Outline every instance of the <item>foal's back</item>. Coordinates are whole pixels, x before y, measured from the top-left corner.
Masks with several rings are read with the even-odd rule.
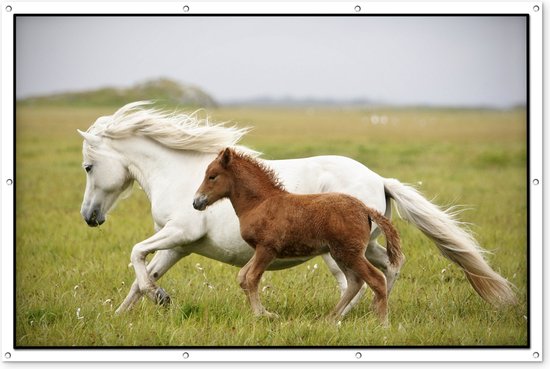
[[[278,258],[307,256],[325,253],[334,248],[343,248],[348,249],[365,247],[370,235],[370,221],[367,208],[363,203],[353,197],[338,193],[329,193],[306,195],[301,195],[284,192],[273,196],[265,200],[241,218],[241,233],[244,239],[253,247],[259,244],[272,248]]]

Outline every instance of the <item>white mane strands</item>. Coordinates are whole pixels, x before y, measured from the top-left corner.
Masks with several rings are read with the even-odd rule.
[[[114,139],[125,138],[134,135],[149,137],[167,147],[179,150],[190,150],[216,153],[227,146],[235,146],[240,139],[248,132],[249,128],[228,127],[223,123],[211,124],[207,118],[200,118],[197,111],[190,114],[178,113],[168,113],[152,108],[143,108],[152,103],[148,101],[140,101],[125,105],[111,116],[99,117],[87,132]]]

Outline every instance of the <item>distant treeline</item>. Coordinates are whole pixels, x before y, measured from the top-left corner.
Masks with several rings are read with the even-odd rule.
[[[121,106],[130,102],[144,100],[154,100],[167,105],[188,106],[208,108],[215,107],[219,104],[208,94],[199,88],[194,86],[185,85],[169,79],[162,78],[153,80],[146,81],[127,88],[106,87],[87,91],[69,92],[27,98],[18,100],[18,103],[26,105],[61,105],[84,106]]]
[[[126,88],[106,87],[91,90],[60,93],[31,97],[18,100],[18,104],[26,105],[75,106],[106,106],[119,107],[131,102],[143,100],[151,100],[163,106],[171,106],[191,108],[214,108],[221,105],[226,106],[304,108],[331,108],[378,109],[435,110],[443,110],[447,111],[460,110],[508,110],[525,109],[525,105],[519,105],[502,108],[481,105],[475,106],[409,105],[404,105],[375,101],[366,98],[344,99],[318,98],[310,97],[300,98],[288,96],[276,97],[267,96],[245,99],[226,101],[222,103],[217,102],[210,94],[198,87],[185,84],[166,78],[160,78],[143,82]]]

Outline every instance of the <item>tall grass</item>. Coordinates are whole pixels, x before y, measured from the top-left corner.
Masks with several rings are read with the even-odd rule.
[[[265,157],[274,159],[336,153],[357,159],[384,176],[415,184],[438,204],[464,204],[468,207],[461,219],[470,223],[481,244],[493,253],[487,256],[491,265],[518,287],[519,305],[498,310],[480,300],[457,267],[439,255],[433,245],[419,231],[396,219],[407,260],[390,298],[390,329],[380,328],[369,307],[371,293],[338,325],[323,318],[340,298],[336,283],[319,257],[289,270],[265,273],[260,292],[266,308],[281,315],[279,320],[254,319],[236,282],[237,268],[194,255],[184,258],[159,282],[173,298],[172,306],[164,310],[143,299],[130,313],[116,317],[113,310],[124,299],[135,276],[128,264],[131,246],[153,234],[149,202],[137,186],[130,198],[121,202],[100,229],[87,228],[78,213],[86,179],[81,168],[81,140],[75,129],[86,129],[99,115],[113,113],[111,108],[40,107],[18,106],[16,126],[16,344],[20,346],[333,346],[442,345],[462,346],[527,345],[527,265],[526,124],[524,111],[428,110],[373,110],[224,108],[210,112],[215,120],[228,120],[255,127],[243,143],[263,152]]]

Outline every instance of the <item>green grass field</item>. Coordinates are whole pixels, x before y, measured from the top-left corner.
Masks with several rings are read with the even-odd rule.
[[[369,308],[371,293],[338,325],[323,319],[340,298],[336,283],[319,257],[286,271],[267,272],[261,283],[263,304],[281,316],[278,320],[254,319],[236,280],[237,268],[194,255],[181,260],[159,283],[172,296],[173,303],[168,310],[143,299],[132,312],[116,317],[113,310],[123,301],[135,276],[128,264],[132,245],[152,235],[153,229],[148,200],[136,185],[131,197],[119,203],[103,226],[93,229],[86,226],[79,213],[86,178],[81,166],[81,140],[75,129],[86,129],[99,115],[112,114],[113,108],[18,106],[16,124],[16,345],[21,346],[340,346],[405,345],[410,346],[527,345],[527,266],[526,123],[524,110],[501,111],[406,109],[294,109],[226,108],[209,111],[213,120],[234,122],[255,128],[242,143],[263,152],[265,158],[274,159],[330,154],[350,156],[384,176],[419,185],[426,197],[441,205],[460,204],[468,206],[461,219],[470,223],[481,244],[493,253],[488,255],[489,264],[518,287],[519,305],[498,310],[479,299],[457,266],[440,256],[434,245],[415,228],[396,219],[407,261],[390,297],[390,328],[381,328]]]

